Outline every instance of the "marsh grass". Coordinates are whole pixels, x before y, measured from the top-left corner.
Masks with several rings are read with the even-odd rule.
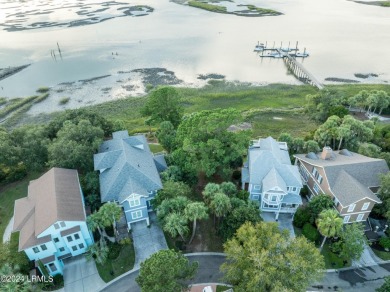
[[[218,5],[210,4],[202,2],[196,1],[189,1],[188,4],[189,6],[198,8],[213,12],[222,13],[227,13],[226,7]]]

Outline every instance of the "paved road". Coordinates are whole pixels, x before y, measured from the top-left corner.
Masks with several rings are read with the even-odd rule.
[[[308,291],[332,291],[355,292],[374,292],[376,288],[380,287],[384,282],[383,278],[390,275],[390,263],[383,264],[362,268],[352,268],[335,271],[331,271],[327,272],[323,280],[308,287]],[[224,262],[224,256],[210,255],[198,255],[194,256],[188,256],[191,261],[199,261],[199,270],[197,276],[188,283],[210,283],[221,282],[222,275],[219,270],[219,266]],[[131,291],[137,292],[141,290],[135,282],[135,279],[138,274],[138,270],[134,272],[124,276],[112,284],[105,287],[102,291],[111,292]]]

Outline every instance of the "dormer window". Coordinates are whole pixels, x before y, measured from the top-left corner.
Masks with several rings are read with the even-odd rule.
[[[140,198],[138,197],[139,198],[134,198],[129,200],[129,203],[130,207],[135,207],[140,205],[141,204],[140,202]]]

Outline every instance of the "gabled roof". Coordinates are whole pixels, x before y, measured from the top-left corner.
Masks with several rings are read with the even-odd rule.
[[[283,192],[287,193],[287,187],[285,182],[278,172],[275,170],[274,166],[264,178],[262,182],[263,184],[263,188],[262,186],[263,191],[267,191],[276,188],[280,188]]]
[[[287,148],[283,145],[281,145],[271,137],[264,139],[260,139],[258,143],[249,148],[249,160],[248,164],[249,170],[249,181],[251,184],[262,185],[266,188],[270,185],[274,185],[276,183],[280,183],[279,187],[284,188],[287,193],[287,186],[291,186],[302,187],[302,181],[297,166],[292,165],[289,156]],[[263,180],[267,177],[267,180]]]
[[[150,191],[161,189],[162,185],[159,174],[159,169],[163,170],[167,167],[164,158],[159,156],[154,157],[150,150],[146,139],[143,135],[129,136],[127,131],[120,131],[113,133],[113,139],[102,143],[99,150],[100,153],[94,155],[94,162],[95,170],[101,170],[100,179],[101,201],[104,202],[115,200],[121,202],[127,198],[130,194],[134,193],[147,196]]]
[[[299,159],[311,165],[323,168],[330,188],[333,193],[344,207],[365,198],[368,198],[376,202],[381,202],[380,200],[369,188],[380,186],[379,174],[386,174],[389,170],[386,161],[382,159],[371,158],[363,155],[346,150],[339,151],[333,151],[333,158],[328,160],[320,159],[311,159],[303,154],[294,155]]]
[[[52,168],[36,180],[30,182],[28,189],[28,196],[15,201],[14,218],[14,222],[13,231],[20,231],[19,249],[22,250],[27,248],[47,241],[47,236],[39,238],[37,237],[55,223],[59,221],[85,221],[86,218],[82,200],[82,196],[78,178],[77,170],[57,168]]]

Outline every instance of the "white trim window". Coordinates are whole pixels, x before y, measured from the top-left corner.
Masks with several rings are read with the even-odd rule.
[[[348,209],[347,212],[352,212],[355,208],[356,204],[351,204]]]
[[[318,174],[318,172],[316,168],[314,166],[312,172],[312,173],[315,178]]]
[[[252,195],[252,200],[259,200],[259,195]]]
[[[130,199],[129,202],[130,207],[135,207],[140,205],[141,204],[140,202],[140,198],[138,197],[136,198]]]
[[[142,210],[136,210],[138,211],[131,212],[132,219],[134,220],[142,217]]]
[[[260,190],[261,186],[260,188],[260,185],[254,185],[253,188],[253,190]]]
[[[313,189],[316,194],[318,194],[320,190],[318,185],[315,183],[314,182]]]
[[[356,222],[357,221],[363,221],[364,213],[359,213],[361,214],[358,214]]]
[[[370,205],[370,202],[365,202],[367,203],[364,203],[361,210],[363,210],[361,211],[367,210]]]
[[[346,215],[348,216],[344,216],[343,223],[348,223],[350,218],[350,215]]]

